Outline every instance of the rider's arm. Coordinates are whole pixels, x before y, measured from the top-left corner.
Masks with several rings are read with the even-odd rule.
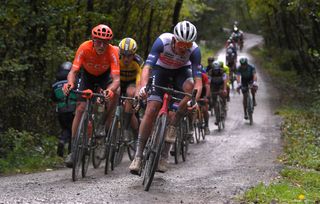
[[[223,90],[226,91],[227,89],[227,78],[226,74],[223,74],[223,83],[224,81],[223,86]]]
[[[193,76],[195,81],[194,89],[198,89],[196,97],[197,100],[200,99],[202,90],[202,79],[200,67],[201,67],[200,62],[201,64],[201,53],[199,47],[197,47],[192,53],[190,56],[191,65],[192,69]]]
[[[113,92],[115,93],[119,87],[120,85],[120,71],[119,56],[118,49],[115,47],[113,47],[112,51],[111,51],[109,56],[111,65],[110,63],[111,74],[112,82],[108,88]]]

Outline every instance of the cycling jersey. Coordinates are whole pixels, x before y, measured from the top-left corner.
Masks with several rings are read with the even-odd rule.
[[[130,64],[128,65],[124,65],[124,64],[120,57],[120,77],[121,83],[125,83],[129,82],[131,83],[135,81],[137,84],[140,80],[141,71],[143,64],[143,59],[137,54],[135,54],[134,58]]]
[[[210,84],[208,76],[206,73],[202,73],[202,85],[203,85],[202,89],[201,98],[205,97],[206,95],[206,85]]]
[[[120,73],[119,59],[118,48],[109,44],[109,46],[108,44],[104,53],[100,55],[98,55],[94,49],[92,39],[81,44],[76,53],[73,63],[72,69],[74,70],[78,70],[82,67],[90,74],[96,76],[102,75],[102,74],[111,69],[111,74],[115,75],[119,75]]]
[[[201,54],[198,46],[194,41],[192,47],[188,49],[186,53],[182,56],[175,54],[172,48],[172,42],[174,35],[170,33],[164,33],[158,37],[154,43],[146,61],[146,64],[152,67],[156,65],[161,67],[165,69],[178,69],[184,67],[190,67],[191,65],[193,76],[196,77],[201,77],[201,70],[200,72],[201,64],[200,66],[201,60]]]
[[[56,106],[56,112],[62,113],[67,112],[74,112],[74,111],[76,107],[76,96],[72,91],[69,95],[68,99],[68,103],[67,103],[65,94],[63,92],[62,88],[65,83],[67,83],[67,80],[56,81],[52,86],[53,93],[52,97],[53,101],[57,103]]]
[[[248,84],[252,83],[254,74],[256,73],[256,71],[255,67],[249,64],[248,64],[246,68],[242,68],[240,65],[237,69],[237,75],[240,76],[241,76],[241,82],[242,86],[248,86]]]

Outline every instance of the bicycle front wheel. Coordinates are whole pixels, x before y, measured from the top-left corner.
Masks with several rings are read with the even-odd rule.
[[[93,134],[92,131],[89,130],[89,127],[87,127],[87,129],[86,133],[84,137],[84,149],[82,161],[82,178],[84,178],[86,176],[87,172],[91,157],[92,149],[92,138]],[[88,120],[88,125],[90,124],[92,128],[93,122],[93,121]]]
[[[247,104],[247,108],[249,119],[249,124],[252,125],[253,123],[253,103],[252,98],[249,92],[248,95]]]
[[[164,136],[167,118],[165,115],[161,115],[163,116],[158,117],[155,124],[153,132],[151,136],[150,151],[151,151],[146,161],[144,173],[144,179],[143,183],[145,192],[146,191],[148,191],[150,187],[154,177],[155,172],[157,168],[163,144],[164,144]]]
[[[78,180],[79,176],[80,167],[82,162],[84,149],[85,143],[84,139],[86,136],[88,120],[87,114],[83,112],[76,134],[73,149],[73,158],[72,179],[74,181]]]

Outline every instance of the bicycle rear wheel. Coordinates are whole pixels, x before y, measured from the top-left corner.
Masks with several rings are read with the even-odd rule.
[[[87,126],[84,124],[88,124],[87,121],[88,121],[87,114],[83,112],[76,134],[73,149],[73,158],[72,179],[74,181],[78,180],[79,176],[80,167],[82,162],[83,155],[84,149],[84,138],[86,135]]]
[[[134,140],[130,141],[127,145],[127,150],[128,156],[131,162],[132,160],[133,162],[134,157],[136,153],[136,140]]]
[[[151,136],[150,149],[150,153],[147,160],[146,160],[144,172],[144,178],[143,183],[145,192],[146,191],[148,191],[150,187],[154,177],[155,172],[157,168],[163,144],[164,144],[164,136],[167,118],[166,115],[161,115],[163,116],[158,117],[156,121],[156,123],[154,127],[153,133]]]

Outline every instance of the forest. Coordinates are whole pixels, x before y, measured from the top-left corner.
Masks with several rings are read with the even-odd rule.
[[[54,106],[50,98],[51,92],[51,85],[54,81],[57,68],[63,61],[72,61],[76,50],[81,43],[90,38],[90,33],[93,26],[102,23],[109,25],[115,34],[112,43],[117,45],[121,38],[130,37],[136,39],[139,47],[138,52],[141,56],[146,57],[154,40],[163,32],[171,32],[173,27],[178,21],[186,19],[194,23],[198,30],[197,42],[210,42],[219,34],[224,27],[231,28],[234,21],[238,21],[240,29],[246,32],[258,33],[264,37],[266,50],[265,57],[273,63],[277,63],[284,70],[294,70],[299,76],[298,84],[309,86],[308,93],[313,94],[318,102],[320,89],[319,83],[320,41],[320,1],[307,0],[174,0],[58,0],[1,0],[0,9],[0,119],[0,135],[10,130],[29,132],[42,135],[56,135],[58,130],[55,115]],[[1,136],[0,145],[6,144]],[[206,43],[210,50],[211,45]]]

